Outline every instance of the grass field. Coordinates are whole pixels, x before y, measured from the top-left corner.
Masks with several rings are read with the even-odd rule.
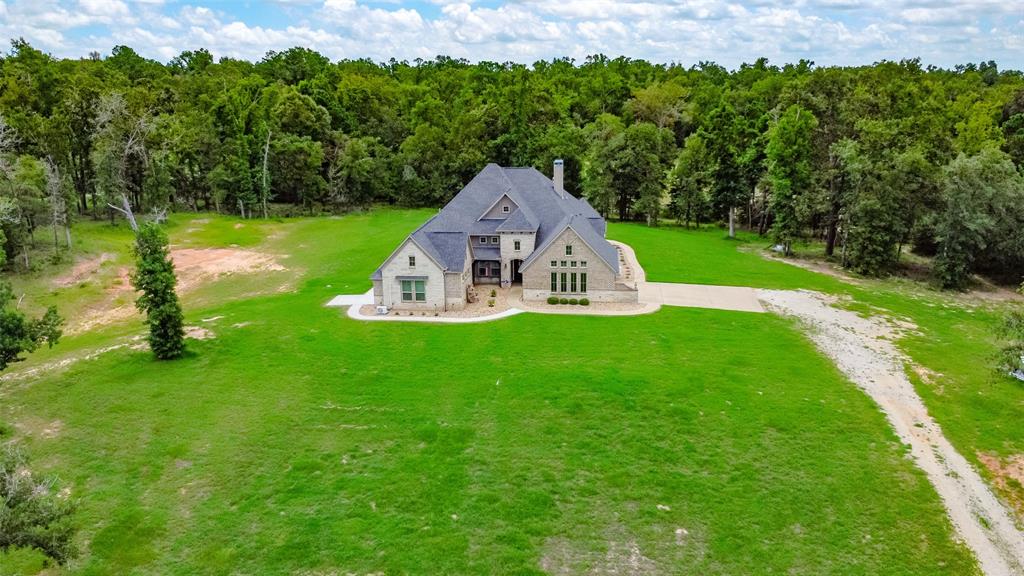
[[[939,500],[869,399],[843,378],[788,321],[777,316],[667,308],[651,316],[612,318],[524,315],[491,324],[447,326],[357,323],[321,305],[334,294],[366,290],[368,274],[428,212],[383,210],[364,215],[260,224],[179,214],[170,225],[172,242],[184,246],[243,246],[279,255],[293,279],[290,292],[258,290],[274,277],[231,276],[185,297],[188,322],[211,329],[216,338],[190,342],[190,354],[179,362],[157,363],[146,352],[120,348],[37,379],[0,383],[0,419],[10,423],[44,471],[58,474],[77,500],[81,557],[65,571],[75,574],[559,573],[586,573],[749,574],[971,574],[976,570],[969,554],[955,542]],[[939,384],[919,383],[931,409],[970,458],[970,447],[1006,454],[1021,451],[1021,390],[997,382],[976,363],[991,348],[986,329],[996,310],[978,307],[971,311],[946,298],[891,283],[853,285],[761,257],[717,233],[612,225],[609,236],[634,244],[651,280],[810,288],[852,295],[855,306],[883,308],[916,321],[922,334],[903,340],[914,360],[944,374]],[[52,351],[43,351],[18,370],[93,350],[139,332],[138,326],[115,325],[69,338]],[[102,297],[102,285],[50,290],[46,271],[18,285],[75,310]],[[92,252],[123,252],[128,235],[92,223],[78,233]],[[35,573],[40,558],[19,552],[0,556],[0,573]]]
[[[673,227],[653,229],[631,224],[611,224],[608,235],[633,245],[650,280],[748,286],[784,289],[809,289],[849,297],[848,307],[868,314],[881,313],[913,323],[918,328],[905,334],[899,345],[920,370],[908,365],[908,373],[929,408],[957,449],[985,473],[989,472],[978,459],[979,452],[1006,457],[1024,454],[1024,385],[995,373],[992,367],[997,344],[994,333],[1008,304],[992,294],[961,295],[940,292],[924,284],[903,279],[877,280],[858,278],[850,282],[764,258],[761,253],[768,243],[752,234],[740,232],[738,240],[728,240],[720,229],[687,230]],[[1008,497],[1024,504],[1024,486],[1010,482]],[[1022,306],[1020,298],[1013,305]]]

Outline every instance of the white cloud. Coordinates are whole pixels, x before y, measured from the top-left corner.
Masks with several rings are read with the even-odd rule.
[[[805,58],[824,64],[851,64],[919,56],[927,62],[948,66],[960,62],[996,59],[1003,68],[1024,66],[1019,2],[1003,0],[515,0],[481,3],[469,0],[420,0],[416,4],[394,0],[280,0],[245,8],[207,0],[193,0],[187,5],[157,0],[0,0],[0,35],[25,38],[58,55],[78,57],[94,49],[107,53],[112,45],[128,44],[146,56],[166,60],[185,50],[205,47],[216,55],[260,59],[267,51],[305,45],[334,59],[368,57],[376,60],[428,58],[441,54],[470,59],[526,62],[568,55],[579,60],[593,53],[690,64],[712,59],[731,67],[764,56],[779,64]],[[249,16],[262,11],[258,22]]]

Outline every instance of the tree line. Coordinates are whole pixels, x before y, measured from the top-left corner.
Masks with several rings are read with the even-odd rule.
[[[130,48],[117,46],[107,58],[56,59],[17,39],[0,62],[0,238],[10,266],[30,267],[29,248],[50,227],[55,253],[71,243],[70,222],[77,218],[114,218],[110,205],[127,198],[138,213],[159,209],[205,210],[260,217],[342,211],[383,203],[410,206],[441,206],[487,163],[534,166],[547,173],[556,157],[565,160],[567,190],[586,197],[603,215],[655,224],[668,217],[687,225],[715,222],[759,231],[786,253],[803,240],[821,240],[826,254],[858,273],[881,276],[896,268],[907,250],[935,257],[935,277],[946,287],[963,288],[975,272],[1019,283],[1024,265],[1024,76],[987,62],[942,69],[907,60],[854,67],[821,67],[807,61],[776,67],[763,58],[732,71],[707,61],[691,67],[593,55],[582,62],[559,58],[527,65],[450,59],[405,61],[331,60],[306,48],[269,53],[257,63],[213,56],[205,50],[186,51],[165,64],[144,58]]]

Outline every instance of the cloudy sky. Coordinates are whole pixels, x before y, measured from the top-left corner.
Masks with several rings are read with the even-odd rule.
[[[263,2],[220,0],[0,0],[0,37],[23,37],[37,47],[58,56],[77,57],[96,51],[106,55],[114,45],[129,45],[145,56],[165,62],[184,50],[205,47],[216,55],[258,59],[268,51],[297,46],[311,47],[334,59],[368,57],[375,60],[429,58],[439,54],[482,60],[531,62],[565,55],[579,60],[596,52],[688,65],[710,59],[731,68],[764,55],[777,64],[807,58],[819,64],[855,64],[919,56],[925,63],[943,66],[994,59],[1004,68],[1024,69],[1024,0],[463,0],[280,0]]]

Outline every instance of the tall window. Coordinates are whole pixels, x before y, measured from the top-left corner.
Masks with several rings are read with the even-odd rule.
[[[416,265],[416,260],[415,256],[411,255],[408,258],[409,267],[415,267]]]
[[[521,241],[519,240],[515,240],[514,243],[514,250],[516,251],[520,251],[521,247]]]
[[[577,272],[576,274],[575,272],[570,274],[571,283],[571,287],[570,292],[576,293],[577,283]]]
[[[561,291],[564,292],[568,292],[567,275],[567,273],[563,272],[561,274]]]
[[[556,272],[552,272],[550,276],[551,276],[551,292],[554,292],[553,293],[558,291],[557,286],[557,274]]]
[[[587,293],[587,273],[580,273],[580,293]]]
[[[425,280],[401,280],[401,287],[402,295],[401,297],[403,302],[425,302]]]
[[[572,245],[566,245],[565,248],[565,255],[568,256],[572,256],[573,252],[573,248]]]

